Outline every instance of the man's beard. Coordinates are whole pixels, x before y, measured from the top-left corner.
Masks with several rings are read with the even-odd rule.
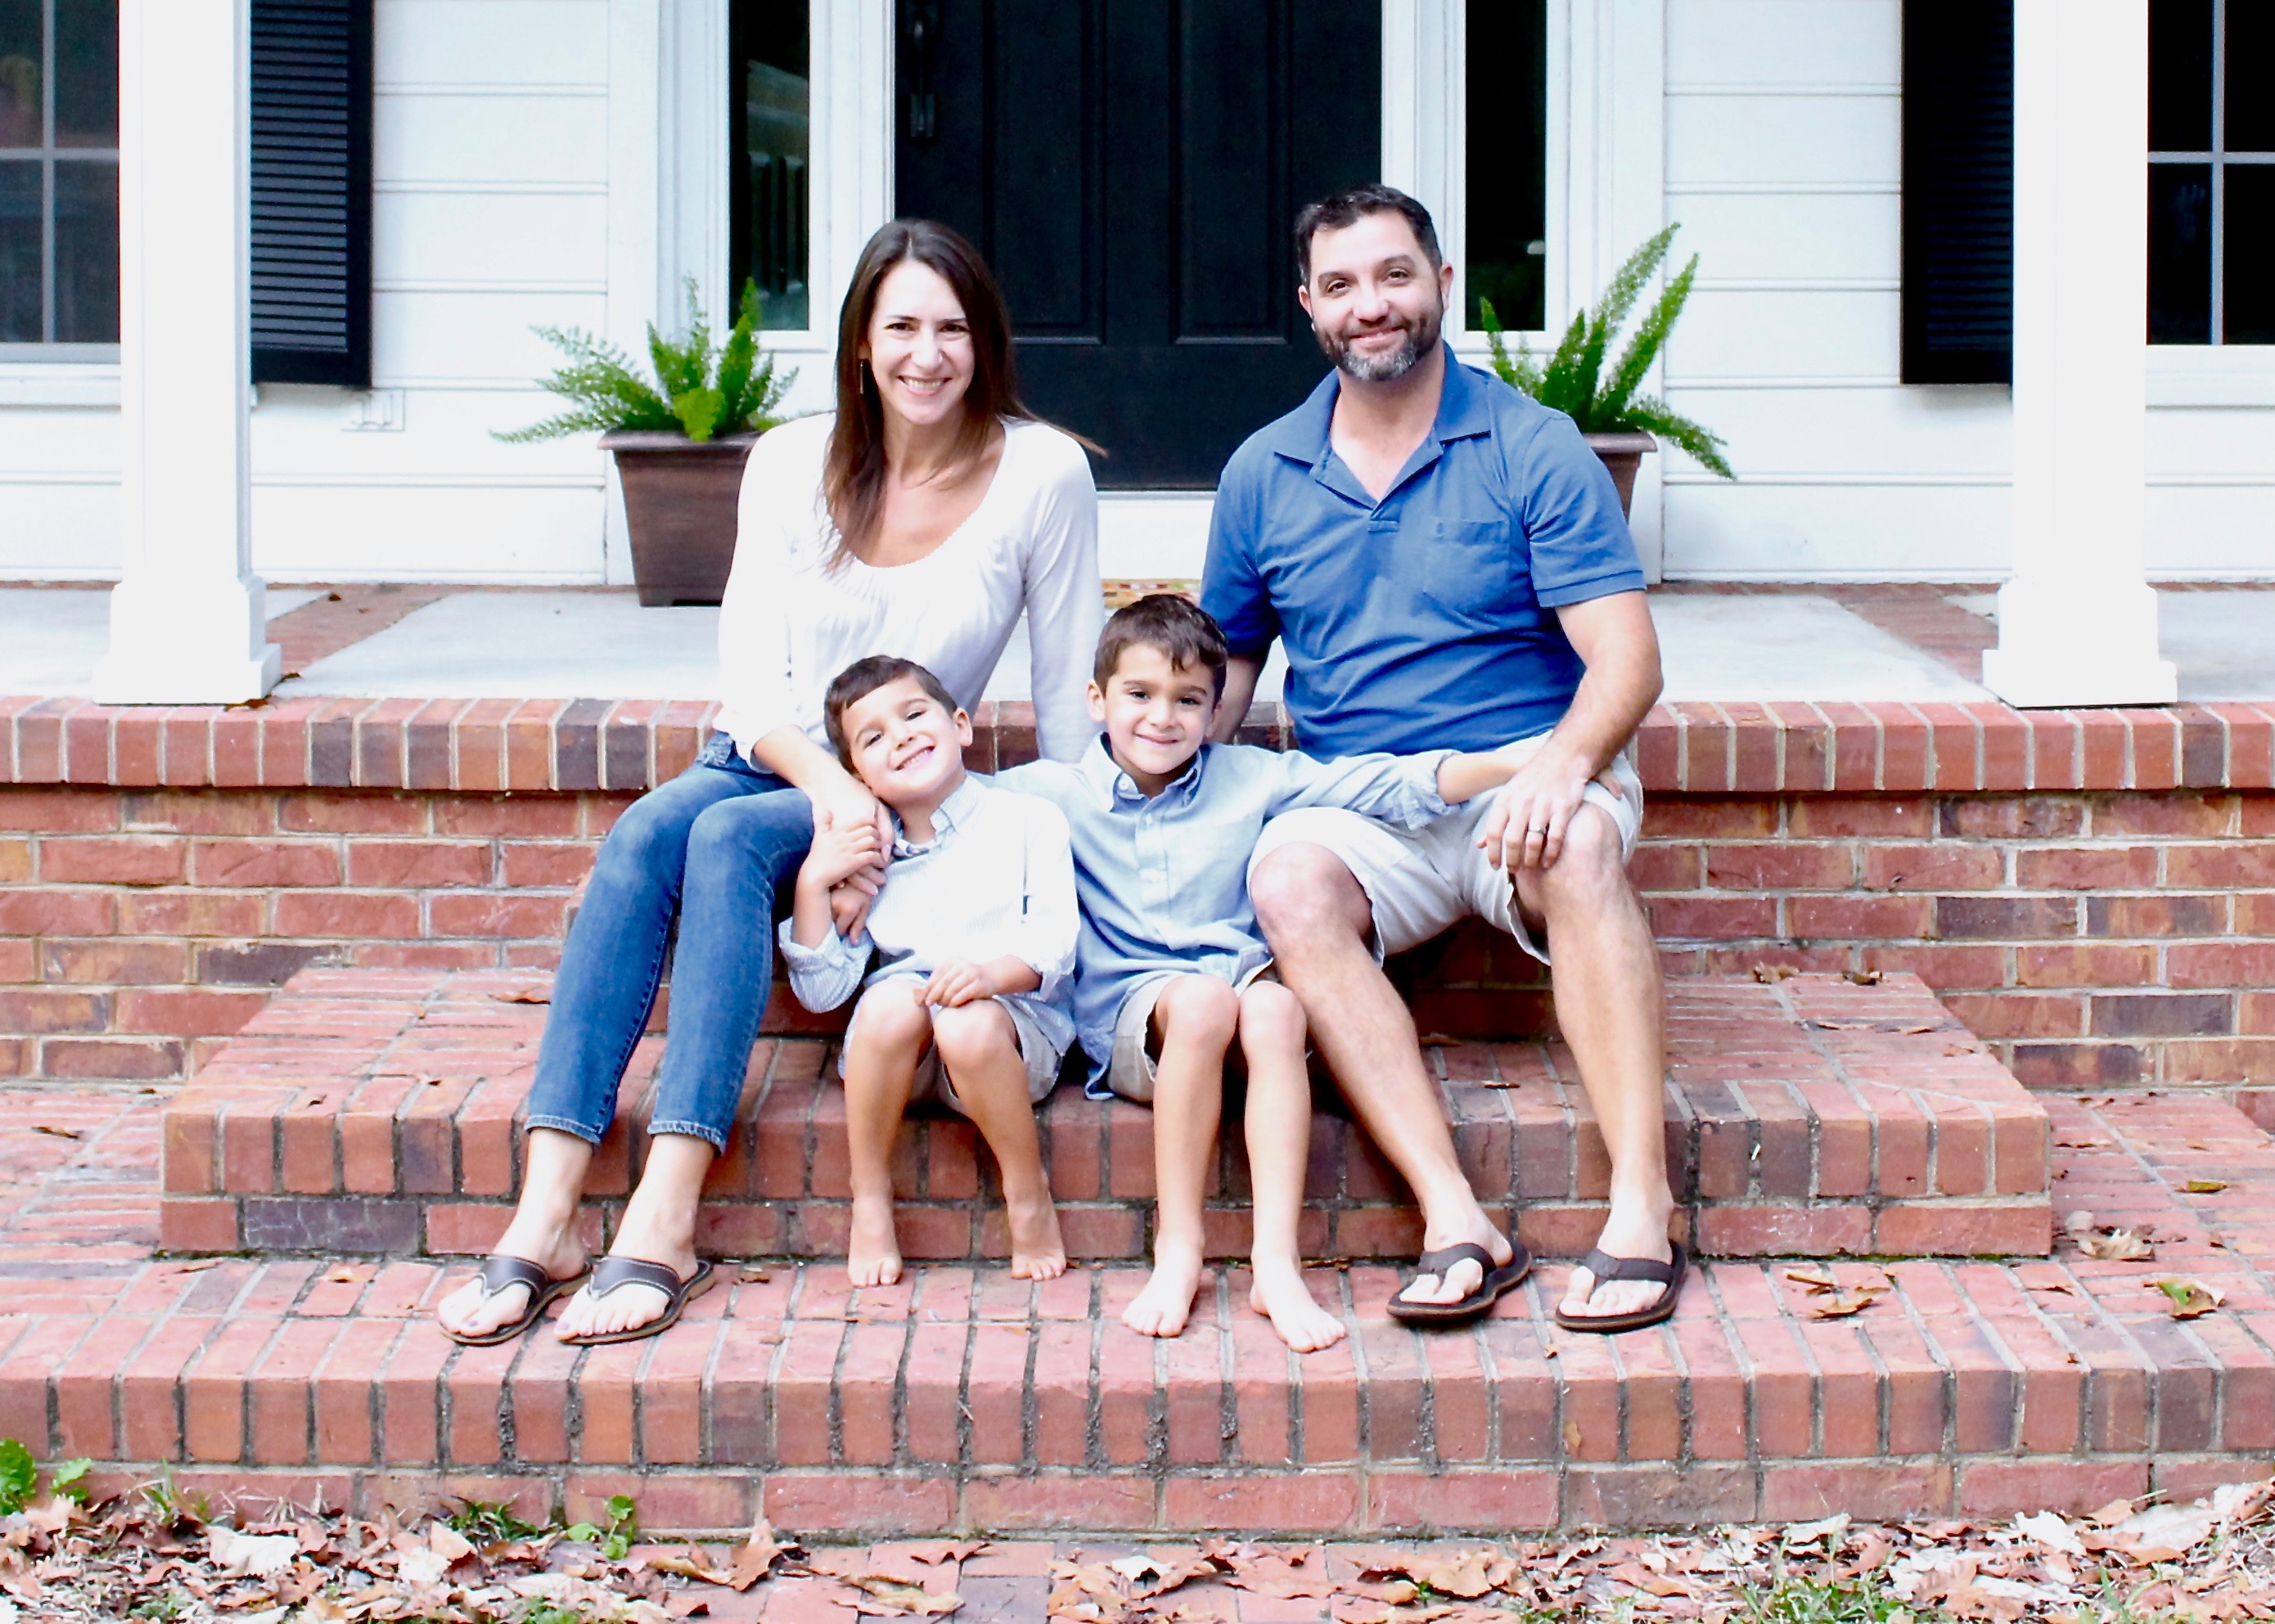
[[[1442,324],[1442,309],[1427,312],[1416,321],[1391,329],[1368,329],[1365,335],[1332,336],[1321,329],[1317,336],[1323,350],[1338,369],[1359,381],[1373,382],[1389,381],[1402,377],[1438,345]],[[1403,333],[1403,342],[1387,353],[1363,357],[1352,349],[1353,339],[1361,336],[1371,336],[1387,330],[1395,330]]]

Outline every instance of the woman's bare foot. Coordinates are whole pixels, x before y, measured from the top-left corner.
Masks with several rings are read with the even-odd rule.
[[[1138,1334],[1170,1338],[1179,1335],[1188,1321],[1203,1270],[1200,1247],[1173,1243],[1156,1243],[1154,1268],[1145,1288],[1124,1310],[1123,1324]]]
[[[1056,1278],[1066,1272],[1067,1259],[1055,1207],[1047,1194],[1032,1199],[1007,1199],[1007,1219],[1010,1235],[1012,1255],[1010,1274],[1015,1278],[1041,1280]]]
[[[571,1296],[558,1322],[556,1333],[562,1338],[608,1334],[636,1329],[664,1316],[670,1300],[657,1288],[633,1281],[618,1287],[603,1298],[594,1299],[588,1286]],[[691,1234],[674,1237],[635,1232],[628,1222],[609,1250],[612,1256],[631,1257],[669,1266],[684,1282],[698,1266]]]
[[[871,1287],[892,1284],[900,1277],[903,1261],[898,1251],[893,1204],[889,1197],[880,1199],[857,1197],[853,1200],[849,1243],[848,1272],[852,1286]]]
[[[1279,1336],[1296,1353],[1308,1353],[1326,1348],[1346,1337],[1347,1328],[1342,1320],[1322,1307],[1310,1293],[1298,1262],[1255,1260],[1250,1306],[1270,1318]]]
[[[558,1224],[533,1220],[526,1222],[518,1216],[494,1249],[494,1255],[522,1258],[539,1265],[553,1280],[568,1280],[583,1273],[588,1262],[586,1247],[574,1231],[573,1219]],[[531,1295],[527,1287],[515,1284],[494,1294],[487,1294],[480,1280],[475,1277],[449,1295],[435,1308],[436,1318],[446,1331],[459,1336],[484,1336],[519,1318],[527,1310]]]

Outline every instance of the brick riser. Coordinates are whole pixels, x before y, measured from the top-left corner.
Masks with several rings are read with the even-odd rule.
[[[2050,1245],[2045,1112],[1909,978],[1862,988],[1833,978],[1795,978],[1777,986],[1700,979],[1670,987],[1669,1152],[1692,1241],[1707,1255],[2043,1255]],[[545,1012],[528,978],[308,971],[166,1108],[163,1236],[169,1250],[461,1254],[486,1250],[503,1226],[518,1180],[518,1116]],[[1565,1052],[1553,1044],[1435,1045],[1429,1050],[1474,1188],[1543,1255],[1575,1255],[1592,1242],[1608,1177],[1602,1142]],[[842,1095],[823,1040],[762,1042],[751,1066],[738,1130],[707,1190],[705,1246],[726,1256],[842,1256],[849,1213]],[[1069,1248],[1080,1258],[1145,1257],[1152,1189],[1151,1113],[1117,1102],[1089,1102],[1069,1084],[1043,1110],[1044,1137]],[[903,1251],[913,1258],[978,1262],[1008,1255],[989,1164],[967,1122],[937,1116],[911,1122],[899,1157]],[[1315,1124],[1304,1245],[1314,1258],[1406,1257],[1419,1245],[1419,1220],[1401,1182],[1350,1124],[1323,1111]],[[659,1039],[643,1043],[590,1182],[600,1237],[631,1184]],[[1221,1256],[1246,1250],[1244,1161],[1234,1143],[1219,1168],[1213,1241]]]
[[[2047,1101],[2057,1144],[2060,1205],[2154,1229],[2159,1256],[2144,1265],[2056,1259],[1889,1265],[1894,1288],[1852,1319],[1817,1320],[1782,1265],[1716,1260],[1694,1273],[1672,1326],[1615,1340],[1564,1333],[1548,1323],[1565,1266],[1551,1263],[1482,1326],[1419,1336],[1383,1318],[1395,1272],[1367,1264],[1314,1277],[1354,1336],[1325,1354],[1292,1357],[1243,1306],[1237,1273],[1213,1284],[1193,1328],[1169,1343],[1136,1338],[1117,1323],[1142,1274],[1130,1266],[1084,1269],[1038,1288],[994,1271],[931,1265],[892,1289],[851,1293],[836,1265],[777,1265],[767,1280],[732,1278],[663,1338],[579,1353],[540,1333],[496,1349],[454,1348],[427,1316],[461,1271],[427,1260],[147,1259],[155,1133],[150,1101],[25,1091],[0,1109],[73,1129],[79,1139],[19,1133],[1,1142],[0,1435],[23,1439],[45,1460],[92,1456],[105,1487],[169,1470],[183,1490],[413,1508],[452,1492],[581,1514],[627,1491],[658,1530],[732,1530],[760,1511],[803,1535],[980,1530],[1270,1534],[1504,1532],[1598,1522],[1646,1526],[1853,1514],[1994,1518],[2047,1507],[2076,1512],[2153,1489],[2183,1499],[2275,1460],[2275,1161],[2264,1132],[2209,1096]],[[2169,1273],[2202,1278],[2226,1294],[2219,1313],[2180,1325],[2149,1281]],[[1881,1279],[1875,1265],[1840,1264],[1851,1283]],[[2189,1179],[2226,1181],[2216,1196],[2181,1193]]]

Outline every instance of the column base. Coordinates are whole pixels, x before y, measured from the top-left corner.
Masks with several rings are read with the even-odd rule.
[[[265,586],[256,578],[232,576],[215,585],[125,581],[112,591],[110,650],[96,662],[93,698],[106,705],[231,705],[265,697],[281,677],[281,649],[265,639]]]
[[[2082,570],[2075,578],[2054,582],[2017,578],[2000,588],[1998,600],[1999,646],[1984,653],[1982,683],[1999,698],[2017,708],[2096,707],[2170,704],[2178,700],[2175,667],[2159,654],[2158,596],[2147,584]]]
[[[1983,684],[2007,704],[2017,708],[2079,708],[2171,704],[2178,700],[2176,670],[2172,661],[2158,659],[2121,661],[2095,657],[2089,650],[2067,651],[2052,659],[1995,648],[1984,653]]]

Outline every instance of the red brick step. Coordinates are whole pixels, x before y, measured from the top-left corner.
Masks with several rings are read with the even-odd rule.
[[[2051,1243],[2047,1112],[1910,976],[1862,987],[1837,977],[1798,976],[1771,986],[1743,978],[1679,978],[1669,982],[1668,1148],[1690,1240],[1705,1255],[2043,1256]],[[173,1250],[458,1254],[485,1250],[503,1225],[517,1182],[520,1115],[545,1013],[543,979],[530,975],[314,970],[301,972],[165,1109],[163,1242]],[[1473,1185],[1543,1255],[1575,1255],[1593,1240],[1608,1175],[1602,1143],[1566,1050],[1553,1042],[1433,1045],[1427,1051]],[[707,1189],[704,1245],[729,1256],[842,1256],[848,1215],[842,1103],[828,1039],[774,1037],[755,1050],[731,1147]],[[1142,1258],[1149,1238],[1153,1118],[1137,1107],[1086,1100],[1069,1084],[1044,1107],[1045,1142],[1071,1251],[1089,1259]],[[1007,1255],[990,1168],[968,1123],[934,1116],[911,1122],[899,1153],[903,1251],[913,1258],[978,1264]],[[1420,1230],[1404,1186],[1349,1122],[1323,1110],[1316,1122],[1303,1238],[1310,1257],[1369,1258],[1410,1255]],[[639,1046],[592,1182],[599,1222],[611,1223],[632,1177],[661,1038]],[[1215,1185],[1214,1246],[1224,1256],[1245,1250],[1245,1175],[1235,1128]]]

